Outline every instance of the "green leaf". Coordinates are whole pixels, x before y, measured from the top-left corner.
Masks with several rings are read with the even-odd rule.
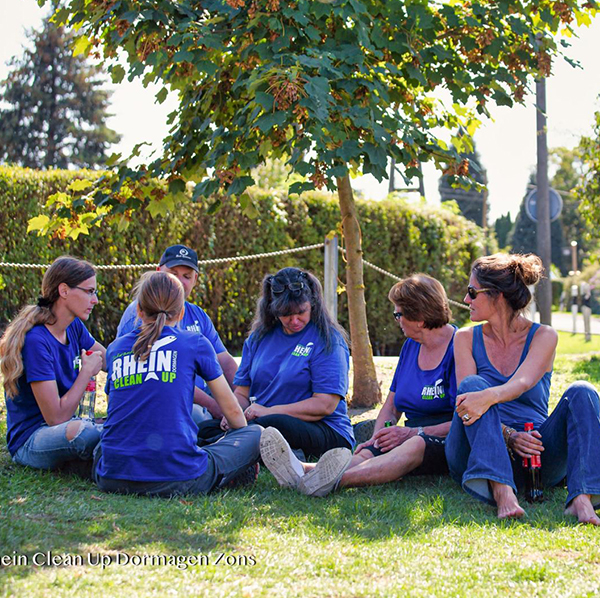
[[[170,194],[175,194],[185,192],[186,184],[184,180],[179,178],[177,178],[170,181],[168,188]]]
[[[175,53],[172,59],[174,63],[188,62],[192,61],[194,57],[193,53],[187,50],[180,50]]]
[[[87,54],[89,48],[90,48],[91,44],[90,40],[84,35],[78,37],[73,45],[73,56],[77,56],[81,54]]]
[[[269,131],[275,126],[280,126],[287,120],[288,114],[284,111],[279,111],[274,113],[268,114],[261,117],[256,121],[256,125],[263,133],[267,133]]]
[[[268,93],[257,91],[255,97],[256,102],[266,111],[269,112],[273,110],[274,102],[274,97]]]
[[[76,191],[74,192],[81,191],[87,189],[93,185],[89,180],[83,179],[77,179],[72,181],[69,185],[67,189],[71,191]]]
[[[168,89],[164,86],[156,95],[156,99],[160,105],[161,104],[165,101],[165,100],[168,94]]]
[[[120,153],[113,153],[106,161],[105,163],[107,167],[111,167],[117,163],[123,155]]]
[[[121,83],[126,73],[124,68],[120,65],[113,65],[110,69],[110,71],[112,82],[116,84]]]
[[[27,233],[39,230],[41,235],[43,231],[48,225],[50,221],[49,217],[45,215],[41,215],[29,219],[27,229]]]
[[[309,191],[314,189],[314,184],[310,182],[296,182],[289,186],[288,193],[291,194],[300,194],[304,191]]]

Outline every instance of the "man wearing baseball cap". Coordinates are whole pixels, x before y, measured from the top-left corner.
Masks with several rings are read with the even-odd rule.
[[[218,361],[228,382],[232,386],[234,376],[238,365],[226,349],[208,315],[198,306],[186,301],[184,315],[178,325],[183,329],[199,332],[207,338],[216,352]],[[157,270],[171,273],[182,283],[186,299],[190,295],[198,277],[198,262],[197,253],[184,245],[179,244],[167,248],[161,258]],[[193,417],[196,423],[213,418],[221,418],[223,415],[216,401],[207,393],[208,389],[203,379],[197,376],[194,394],[194,408]],[[137,328],[140,323],[137,314],[137,302],[134,300],[123,313],[117,331],[117,338]]]

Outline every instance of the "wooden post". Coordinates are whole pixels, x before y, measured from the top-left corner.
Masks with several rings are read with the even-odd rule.
[[[538,254],[542,260],[546,276],[539,282],[537,292],[541,323],[551,325],[552,313],[552,291],[550,278],[551,272],[551,237],[549,199],[548,162],[546,112],[546,94],[545,79],[542,78],[536,82],[536,103],[537,139],[537,244]]]
[[[324,259],[324,294],[325,304],[332,318],[337,321],[337,293],[338,271],[338,235],[331,238],[325,238]]]

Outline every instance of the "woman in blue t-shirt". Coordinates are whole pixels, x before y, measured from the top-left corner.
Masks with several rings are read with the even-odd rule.
[[[95,455],[94,478],[102,491],[164,496],[206,493],[236,480],[237,475],[256,474],[261,427],[249,426],[224,376],[211,343],[199,332],[183,330],[177,327],[184,309],[184,288],[176,277],[166,272],[152,272],[143,276],[137,289],[137,311],[142,323],[141,327],[115,340],[107,349],[107,372],[108,412],[100,444]],[[231,432],[217,443],[202,449],[197,446],[197,427],[192,418],[195,379],[198,374],[204,379],[230,424]]]
[[[525,514],[516,497],[517,489],[524,487],[525,475],[521,460],[541,455],[541,479],[544,486],[557,486],[566,476],[568,493],[565,512],[576,517],[581,522],[600,525],[600,520],[594,510],[600,506],[600,402],[596,390],[588,382],[577,382],[569,387],[552,413],[548,416],[550,384],[558,336],[551,327],[531,322],[523,313],[531,298],[529,287],[541,279],[543,271],[542,261],[535,255],[496,254],[477,259],[473,265],[465,302],[469,305],[472,321],[486,323],[459,331],[456,336],[455,348],[458,388],[457,405],[446,447],[451,475],[466,491],[480,500],[496,506],[498,518],[519,518]],[[532,422],[534,429],[530,434],[524,431],[526,422]]]
[[[330,449],[338,447],[351,448],[354,442],[353,434],[345,399],[348,387],[349,354],[345,332],[329,315],[324,303],[321,285],[313,274],[288,266],[276,274],[265,277],[250,335],[244,345],[241,364],[234,379],[235,394],[248,420],[266,427],[276,427],[295,450],[301,450],[305,455],[319,456]],[[205,440],[215,439],[228,423],[215,420],[200,424],[199,436]]]
[[[264,462],[281,484],[295,488],[308,495],[323,496],[337,487],[352,487],[381,484],[397,480],[407,474],[439,474],[448,472],[444,452],[444,439],[449,430],[453,412],[456,392],[453,350],[453,339],[456,328],[449,324],[451,313],[444,289],[438,281],[426,275],[416,274],[394,285],[388,296],[394,307],[394,317],[408,338],[403,346],[389,395],[376,420],[372,437],[357,447],[354,456],[338,450],[326,453],[317,464],[302,464],[293,456],[284,440],[274,430],[266,429],[261,442],[261,453]],[[407,420],[403,427],[395,425],[404,413]]]
[[[105,348],[93,339],[81,321],[87,320],[97,301],[95,270],[91,264],[68,256],[64,256],[55,260],[43,276],[41,293],[36,304],[25,306],[7,328],[0,342],[0,360],[4,383],[7,412],[7,444],[14,461],[20,464],[41,469],[55,469],[74,459],[89,460],[100,437],[99,428],[91,421],[74,418],[74,414],[90,380],[104,366]]]

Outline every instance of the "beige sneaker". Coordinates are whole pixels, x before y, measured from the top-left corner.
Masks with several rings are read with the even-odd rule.
[[[273,427],[267,427],[262,433],[260,441],[260,453],[264,464],[273,475],[281,486],[285,487],[296,488],[301,478],[304,474],[304,469],[301,463],[293,453],[288,443],[279,431]]]
[[[323,497],[335,490],[345,471],[348,467],[352,458],[352,452],[346,448],[334,448],[323,455],[314,468],[301,478],[297,488],[302,493],[310,496]]]

